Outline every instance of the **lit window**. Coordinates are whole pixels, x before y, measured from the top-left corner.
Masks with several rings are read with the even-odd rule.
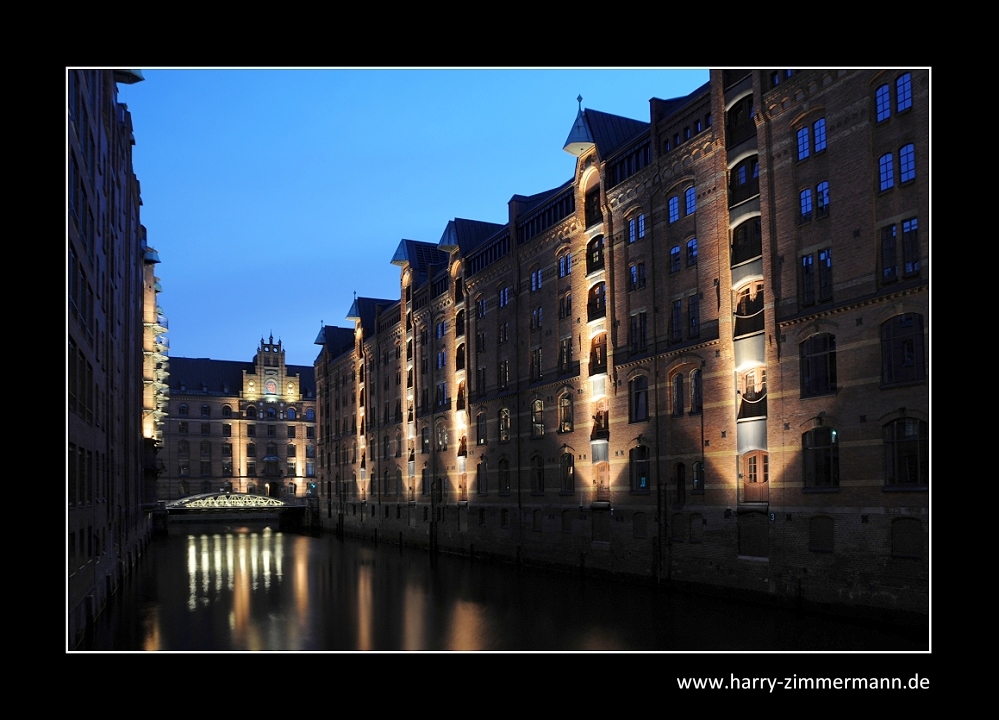
[[[559,399],[558,412],[559,416],[558,425],[558,432],[564,433],[573,431],[573,412],[572,397],[567,391],[561,395]]]
[[[826,149],[826,123],[825,118],[819,118],[813,125],[814,152],[818,153]]]
[[[543,414],[544,402],[539,398],[532,400],[531,411],[531,419],[532,423],[531,432],[531,436],[534,438],[542,437],[544,433]]]
[[[807,158],[810,154],[809,131],[807,127],[797,131],[797,145],[798,159],[799,161]]]
[[[880,190],[884,191],[894,186],[893,156],[892,153],[886,153],[880,157],[879,162]]]
[[[911,84],[911,73],[906,73],[896,78],[896,111],[901,112],[911,107],[912,103]]]
[[[823,181],[816,186],[816,217],[823,217],[829,214],[829,184],[827,181]]]
[[[876,91],[876,116],[877,122],[881,122],[889,117],[891,112],[890,103],[890,89],[888,85],[881,85]]]
[[[899,149],[900,182],[903,183],[913,180],[916,173],[914,149],[914,144],[908,144]]]
[[[641,445],[630,450],[629,454],[631,482],[631,490],[635,492],[649,492],[649,467],[650,463],[649,454],[649,450],[647,446]]]

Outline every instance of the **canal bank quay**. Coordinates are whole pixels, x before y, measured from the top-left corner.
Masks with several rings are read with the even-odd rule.
[[[377,503],[356,504],[356,513],[349,502],[341,515],[324,503],[310,508],[310,520],[314,533],[317,513],[323,533],[424,550],[431,555],[451,555],[481,561],[506,564],[686,592],[707,597],[737,600],[752,604],[798,610],[925,632],[929,632],[929,597],[913,598],[910,590],[900,586],[896,598],[878,598],[883,604],[867,601],[872,591],[836,578],[790,577],[766,560],[742,556],[694,561],[677,557],[687,548],[677,547],[670,538],[650,537],[646,553],[629,548],[622,551],[615,542],[589,541],[576,535],[574,543],[565,544],[569,535],[543,525],[540,531],[528,512],[521,518],[512,512],[503,531],[486,537],[470,518],[465,506],[428,508],[421,523],[414,508],[400,507],[398,512],[376,510]]]

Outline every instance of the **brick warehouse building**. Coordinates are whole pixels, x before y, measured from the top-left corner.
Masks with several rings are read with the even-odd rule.
[[[157,482],[159,500],[172,500],[194,494],[224,491],[242,492],[282,498],[305,497],[316,475],[316,403],[312,366],[286,365],[284,346],[272,337],[261,339],[252,362],[176,357],[170,359],[169,414],[164,425],[161,473]]]
[[[564,148],[578,158],[574,176],[549,192],[510,198],[507,224],[452,219],[437,244],[403,239],[391,261],[401,269],[399,299],[355,298],[347,316],[353,327],[324,327],[315,368],[319,412],[318,473],[326,526],[340,532],[543,565],[763,594],[776,600],[919,617],[928,613],[929,525],[928,261],[929,163],[929,70],[712,70],[709,82],[683,98],[651,100],[648,123],[580,108]]]
[[[138,70],[67,70],[67,77],[67,479],[67,645],[76,647],[145,549],[151,533],[150,506],[155,503],[156,458],[165,403],[166,321],[156,299],[161,288],[154,272],[159,256],[147,243],[146,231],[140,222],[141,191],[132,166],[133,127],[130,112],[118,99],[118,83],[132,84],[144,80]]]

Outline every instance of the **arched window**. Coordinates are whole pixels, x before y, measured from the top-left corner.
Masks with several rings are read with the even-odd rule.
[[[819,426],[802,434],[803,481],[805,488],[838,488],[839,475],[838,458],[838,433],[834,428]]]
[[[692,238],[686,242],[686,266],[691,267],[696,265],[698,252],[697,247],[697,238]]]
[[[687,188],[684,194],[685,200],[685,215],[692,215],[696,210],[696,191],[694,186]]]
[[[507,442],[510,440],[511,422],[511,415],[508,408],[502,408],[499,412],[499,442]]]
[[[181,403],[178,408],[178,416],[189,416],[189,409],[187,404]]]
[[[437,450],[438,452],[447,450],[448,444],[448,435],[446,422],[442,421],[438,422],[436,426],[436,436]]]
[[[928,434],[928,422],[915,418],[899,418],[888,423],[883,427],[884,449],[885,479],[886,486],[926,489],[929,483]]]
[[[535,398],[532,402],[531,407],[531,417],[532,421],[531,436],[535,438],[543,436],[544,432],[543,413],[544,405],[543,400],[539,398]]]
[[[498,492],[502,495],[510,495],[510,480],[509,461],[505,458],[501,458],[498,463]]]
[[[201,417],[210,417],[211,413],[209,405],[203,404],[201,407]]]
[[[926,377],[923,325],[923,316],[916,313],[905,313],[892,318],[881,325],[882,385],[889,385],[924,381]]]
[[[675,245],[670,248],[669,257],[669,273],[677,273],[681,268],[681,251],[679,245]]]
[[[383,448],[383,459],[389,459],[390,455],[390,440],[388,435],[384,435],[382,444]]]
[[[799,345],[800,369],[800,381],[801,397],[808,397],[833,393],[836,389],[836,361],[835,336],[826,332],[809,337]]]
[[[477,445],[483,445],[487,444],[487,426],[486,413],[480,409],[476,416],[476,441]]]
[[[466,344],[462,343],[458,345],[456,352],[455,369],[458,370],[463,370],[465,367],[465,345]]]
[[[606,285],[602,281],[595,284],[589,291],[587,307],[588,322],[606,316]]]
[[[272,407],[268,407],[266,413],[268,419],[275,419],[277,415],[276,410],[276,409]]]
[[[575,491],[574,480],[574,458],[572,454],[567,452],[562,455],[560,459],[560,487],[562,493],[572,493]]]
[[[570,392],[566,391],[559,397],[558,412],[558,432],[565,433],[573,431],[573,411],[572,398]]]
[[[604,244],[604,240],[602,235],[598,235],[591,240],[587,246],[587,274],[604,268],[604,256],[603,252]]]
[[[692,494],[703,494],[704,490],[704,462],[698,461],[692,464]]]
[[[703,396],[702,373],[700,369],[693,369],[690,374],[691,398],[690,413],[700,413],[702,410]]]
[[[315,421],[315,413],[314,409],[310,408],[305,411],[305,417],[307,421]]]
[[[296,419],[297,415],[297,410],[293,407],[288,407],[286,413],[286,417],[288,420],[292,420]]]
[[[477,463],[476,470],[476,482],[478,494],[483,495],[487,494],[487,477],[486,473],[487,469],[487,465],[485,460],[484,460]]]
[[[632,378],[629,382],[629,422],[639,422],[648,420],[649,415],[648,378],[643,375],[639,375]]]
[[[672,406],[671,410],[674,417],[682,417],[684,413],[684,399],[683,372],[678,372],[673,375],[671,383],[672,391]]]
[[[460,337],[464,335],[465,331],[465,310],[460,310],[456,313],[455,320],[455,333],[456,337]]]
[[[532,470],[531,475],[532,493],[543,493],[545,484],[544,481],[544,461],[542,455],[534,455],[531,460],[531,464]]]
[[[639,445],[629,451],[630,458],[631,490],[635,492],[648,492],[650,487],[649,474],[649,450],[647,446]]]
[[[607,371],[607,338],[606,333],[599,333],[592,338],[591,347],[589,369],[590,375]]]
[[[257,419],[257,409],[254,405],[249,405],[246,410],[246,414],[248,419]]]

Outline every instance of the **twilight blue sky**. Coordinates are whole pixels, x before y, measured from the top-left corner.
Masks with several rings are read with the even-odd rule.
[[[134,166],[142,191],[141,219],[162,261],[157,271],[164,287],[159,299],[170,322],[170,355],[250,361],[262,335],[283,339],[288,363],[311,365],[320,349],[313,343],[322,323],[344,326],[354,291],[360,296],[399,298],[399,271],[389,262],[401,238],[437,243],[450,219],[460,217],[504,224],[510,196],[552,189],[573,176],[575,158],[561,149],[577,113],[576,95],[583,95],[583,107],[649,121],[649,99],[685,96],[709,79],[707,69],[142,69],[145,82],[119,86],[119,98],[132,112],[135,139]]]

